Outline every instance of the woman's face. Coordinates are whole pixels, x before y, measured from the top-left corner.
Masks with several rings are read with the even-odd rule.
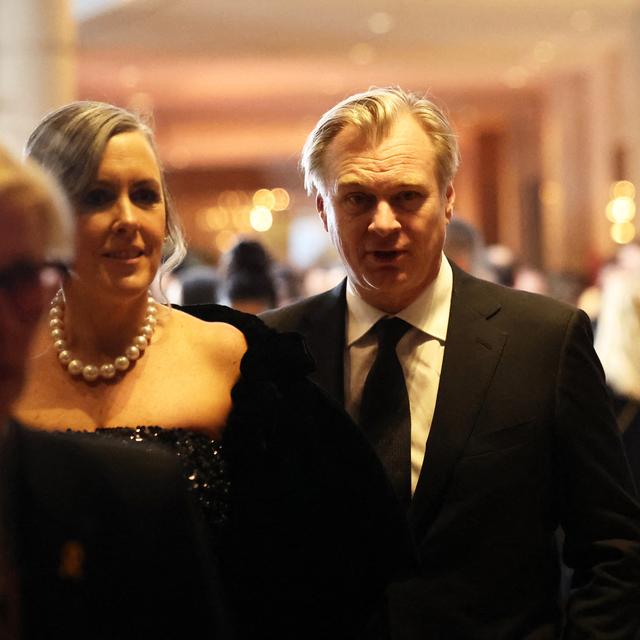
[[[160,265],[166,225],[166,214],[160,170],[154,153],[144,134],[134,131],[115,135],[108,141],[95,180],[84,195],[77,210],[76,255],[71,277],[91,290],[107,294],[139,294],[149,287]]]

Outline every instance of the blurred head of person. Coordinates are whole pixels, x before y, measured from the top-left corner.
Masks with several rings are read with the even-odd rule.
[[[59,284],[60,271],[72,258],[73,236],[73,221],[69,206],[62,192],[55,182],[33,163],[21,163],[0,145],[0,410],[0,419],[6,417],[13,399],[18,395],[24,380],[29,345],[38,321],[50,298]]]
[[[373,89],[347,98],[324,114],[308,137],[303,149],[301,163],[307,190],[316,195],[316,205],[325,229],[329,233],[346,269],[350,283],[367,303],[389,313],[395,313],[409,304],[433,281],[439,272],[446,227],[451,217],[455,196],[452,182],[459,164],[457,139],[445,114],[436,104],[424,97],[395,87]]]
[[[640,269],[611,268],[603,278],[601,299],[595,338],[595,347],[604,369],[608,383],[615,393],[621,396],[640,400]]]
[[[217,271],[213,266],[205,265],[194,265],[180,270],[179,277],[181,288],[181,301],[183,305],[188,305],[214,303],[218,302],[219,279]]]
[[[230,306],[244,312],[256,314],[277,307],[277,290],[273,270],[273,262],[268,252],[260,242],[253,240],[241,240],[228,251],[222,258],[221,265],[223,275],[222,286],[224,293],[224,298]]]
[[[483,276],[487,269],[484,243],[481,234],[475,226],[461,218],[453,217],[447,227],[443,253],[459,267],[465,271],[474,275]]]
[[[121,108],[101,102],[79,101],[64,106],[48,114],[31,134],[26,145],[26,154],[41,165],[60,182],[76,213],[76,256],[72,266],[70,286],[107,296],[145,293],[161,265],[164,272],[169,271],[179,263],[185,252],[183,233],[167,190],[166,182],[150,128],[137,116]]]

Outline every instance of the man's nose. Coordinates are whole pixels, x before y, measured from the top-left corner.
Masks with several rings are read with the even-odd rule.
[[[373,213],[373,217],[369,229],[380,235],[387,235],[398,230],[401,226],[395,212],[388,202],[384,200],[379,200]]]

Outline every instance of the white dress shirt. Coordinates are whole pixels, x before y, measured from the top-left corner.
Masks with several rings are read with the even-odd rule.
[[[432,422],[441,373],[451,302],[453,279],[451,267],[443,254],[441,265],[436,278],[420,295],[415,301],[396,315],[412,326],[398,343],[397,354],[403,369],[410,403],[411,421],[411,474],[412,494],[415,489],[425,456],[426,444]],[[344,369],[345,375],[345,407],[352,417],[357,421],[363,385],[375,358],[377,343],[376,337],[370,330],[379,319],[388,315],[365,302],[348,282],[346,295],[347,307],[346,343]]]

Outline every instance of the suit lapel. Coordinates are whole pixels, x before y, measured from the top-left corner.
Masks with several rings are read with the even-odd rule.
[[[310,376],[320,387],[324,389],[340,404],[344,405],[344,373],[343,369],[344,359],[346,287],[345,279],[340,284],[330,291],[316,298],[316,304],[310,307],[300,329],[308,345],[310,352],[316,356],[316,371]]]
[[[417,541],[422,538],[439,507],[445,491],[449,484],[454,467],[461,454],[472,431],[494,372],[501,356],[507,335],[499,331],[489,321],[500,309],[499,303],[486,298],[486,291],[481,283],[454,267],[454,282],[447,338],[434,416],[426,446],[426,452],[420,476],[409,512],[409,516]]]

